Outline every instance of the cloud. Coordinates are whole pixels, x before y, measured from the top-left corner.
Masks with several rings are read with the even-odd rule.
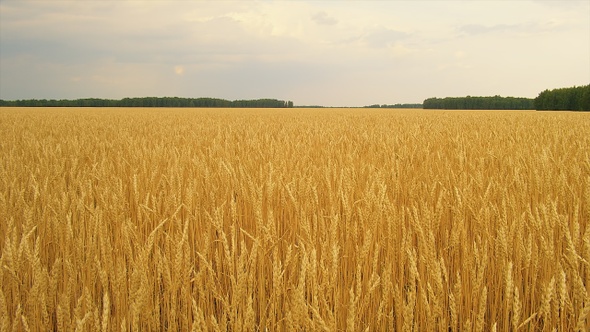
[[[556,21],[551,21],[544,24],[530,23],[508,24],[485,25],[479,24],[467,24],[459,27],[458,31],[463,34],[473,36],[491,34],[501,34],[524,35],[529,35],[543,33],[554,30],[560,26]]]
[[[465,57],[466,55],[467,54],[463,51],[459,50],[454,53],[455,58],[460,59]]]
[[[369,46],[378,48],[392,46],[396,43],[410,35],[404,32],[382,27],[379,27],[369,32],[361,38]]]
[[[507,34],[525,36],[537,35],[546,33],[563,31],[569,29],[566,23],[558,19],[551,18],[551,19],[541,22],[525,23],[503,24],[488,25],[478,24],[468,24],[457,27],[457,30],[461,35],[474,36],[493,34]]]
[[[502,33],[515,30],[521,27],[518,25],[512,25],[502,24],[491,26],[487,26],[479,24],[468,24],[462,26],[458,28],[459,31],[468,35],[478,35],[491,33],[498,32]]]
[[[570,0],[566,1],[560,0],[533,0],[534,3],[552,8],[553,9],[564,9],[569,10],[588,9],[588,1],[580,0]]]
[[[311,16],[311,20],[320,25],[334,25],[338,23],[338,20],[332,17],[328,16],[328,15],[325,11],[321,11],[316,13]]]

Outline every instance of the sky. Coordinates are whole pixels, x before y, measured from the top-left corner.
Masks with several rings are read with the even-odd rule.
[[[531,0],[461,1],[179,1],[54,1],[0,0],[0,99],[57,99],[142,97],[146,96],[211,97],[231,100],[269,98],[294,101],[295,105],[360,106],[376,104],[421,103],[425,98],[456,96],[509,96],[535,98],[542,90],[590,84],[590,0],[535,1]]]

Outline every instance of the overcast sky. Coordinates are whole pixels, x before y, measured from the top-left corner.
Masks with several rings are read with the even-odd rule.
[[[297,105],[360,106],[372,104],[419,103],[428,97],[501,95],[535,98],[541,90],[590,84],[590,1],[442,1],[44,1],[0,0],[0,99],[70,99],[90,97],[119,99],[125,97],[159,96],[214,97],[232,100],[241,99],[274,98],[293,101]]]

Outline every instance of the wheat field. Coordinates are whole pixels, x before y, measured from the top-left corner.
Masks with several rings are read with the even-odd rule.
[[[442,111],[351,109],[167,109],[0,108],[0,331],[509,331],[587,331],[590,326],[590,115],[566,112]]]

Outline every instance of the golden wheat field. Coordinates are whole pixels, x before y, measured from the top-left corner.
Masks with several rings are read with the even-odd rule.
[[[514,331],[586,331],[590,325],[590,118],[588,114],[558,112],[447,111],[348,109],[86,109],[1,108],[0,113],[0,331]]]

